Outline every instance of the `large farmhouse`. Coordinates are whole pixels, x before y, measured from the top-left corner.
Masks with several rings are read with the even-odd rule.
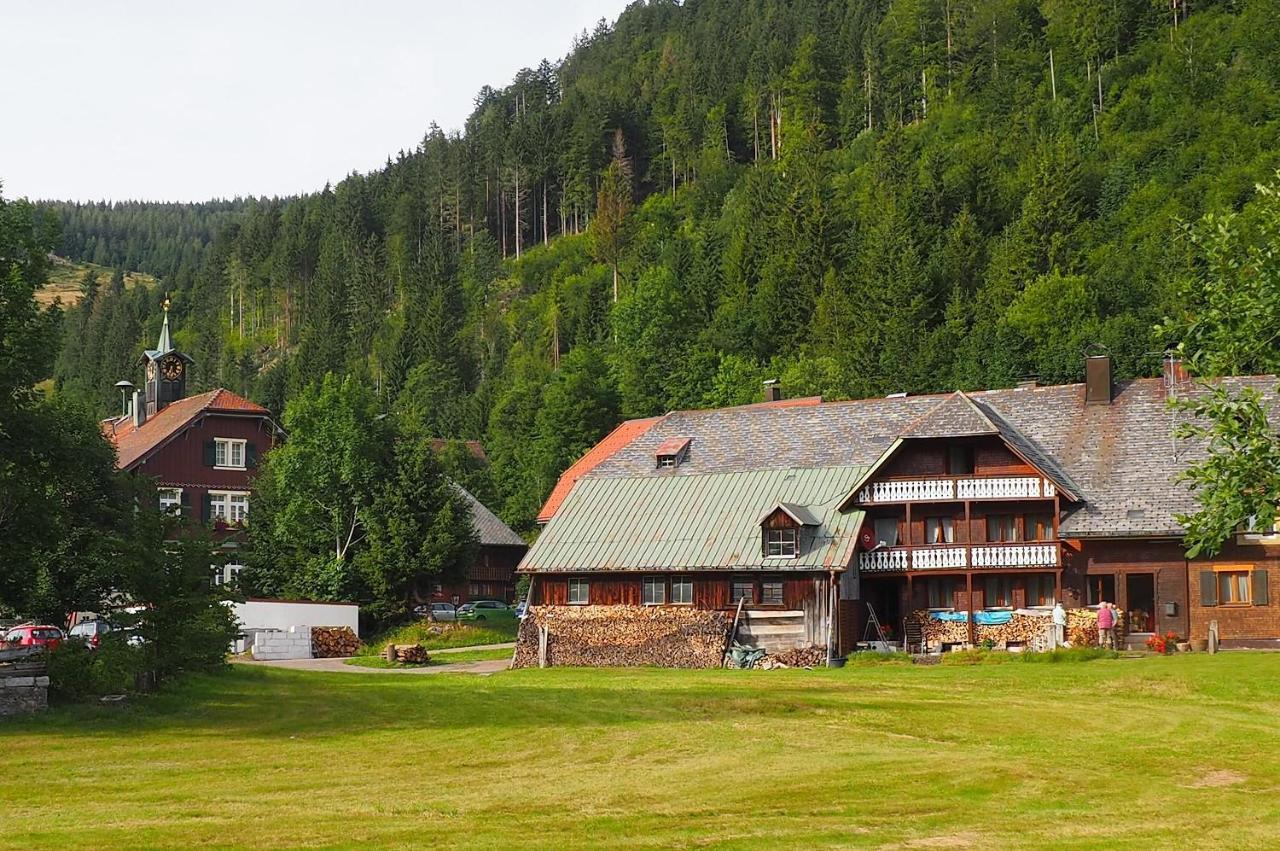
[[[625,604],[735,612],[742,601],[745,638],[766,646],[827,645],[846,651],[865,636],[871,612],[895,636],[928,618],[961,621],[959,643],[1010,612],[1045,613],[1056,603],[1085,612],[1103,601],[1119,604],[1130,644],[1158,632],[1204,639],[1214,621],[1224,645],[1280,645],[1280,602],[1269,599],[1280,580],[1280,529],[1270,520],[1238,536],[1218,557],[1187,561],[1176,515],[1195,511],[1194,497],[1175,478],[1204,448],[1173,436],[1178,414],[1166,403],[1171,395],[1200,392],[1171,359],[1162,378],[1113,382],[1109,357],[1089,358],[1085,383],[827,403],[812,399],[706,411],[681,411],[619,427],[624,435],[571,469],[543,513],[547,526],[518,569],[532,577],[534,606],[603,607]],[[1229,379],[1259,391],[1279,410],[1274,376]]]

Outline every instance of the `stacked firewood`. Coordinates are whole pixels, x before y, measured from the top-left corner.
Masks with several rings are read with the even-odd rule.
[[[1097,646],[1099,641],[1097,622],[1097,611],[1092,609],[1075,609],[1067,611],[1067,640],[1073,646]],[[1117,612],[1117,621],[1116,625],[1117,633],[1122,630],[1124,616],[1122,612]]]
[[[1052,624],[1050,616],[1028,615],[1014,613],[1009,623],[998,625],[977,625],[975,632],[976,641],[980,644],[989,641],[1001,647],[1011,644],[1027,644],[1046,637]]]
[[[361,645],[359,638],[349,627],[312,627],[311,632],[312,655],[317,658],[327,658],[348,657],[356,655]]]
[[[975,625],[975,640],[979,645],[988,640],[1001,647],[1011,644],[1027,644],[1045,636],[1051,628],[1051,618],[1046,615],[1033,615],[1014,613],[1008,623],[1000,625]],[[909,622],[921,624],[925,644],[935,647],[942,644],[959,644],[968,642],[968,627],[964,621],[943,621],[932,619],[927,611],[917,610],[908,617]],[[1067,611],[1067,641],[1074,646],[1097,646],[1098,638],[1096,611],[1089,609],[1073,609]]]
[[[388,661],[409,664],[425,664],[430,660],[427,651],[421,644],[387,644],[383,654]]]
[[[808,668],[825,667],[827,663],[827,648],[822,646],[813,646],[804,648],[797,648],[766,656],[756,662],[754,667],[766,670],[785,668]]]
[[[542,630],[546,629],[546,660],[548,665],[605,667],[610,666],[655,666],[685,668],[719,667],[724,650],[730,623],[728,616],[721,612],[681,608],[630,606],[591,607],[549,606],[533,608],[520,626],[514,667],[535,667],[539,665]]]
[[[908,623],[920,625],[924,643],[929,646],[933,646],[945,643],[949,644],[964,643],[968,641],[968,629],[966,623],[959,621],[941,621],[931,618],[927,610],[915,610],[908,617]]]

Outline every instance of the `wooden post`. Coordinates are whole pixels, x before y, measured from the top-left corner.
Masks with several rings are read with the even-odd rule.
[[[548,628],[545,624],[539,627],[539,641],[538,656],[539,668],[544,668],[548,666],[548,638],[549,640]]]
[[[966,603],[967,609],[968,642],[970,646],[976,644],[975,616],[973,602],[973,578],[972,571],[966,571],[966,595],[967,599]]]
[[[1056,74],[1054,64],[1053,52],[1051,48],[1049,51],[1049,66],[1051,78],[1051,88],[1052,100],[1056,102]]]

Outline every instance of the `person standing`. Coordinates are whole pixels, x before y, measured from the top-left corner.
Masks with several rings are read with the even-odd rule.
[[[1066,639],[1066,631],[1067,619],[1066,612],[1060,601],[1055,603],[1052,613],[1052,620],[1054,632],[1054,643],[1055,647],[1063,647],[1068,646]]]
[[[1098,617],[1099,647],[1115,649],[1115,611],[1110,603],[1104,601],[1099,604]]]

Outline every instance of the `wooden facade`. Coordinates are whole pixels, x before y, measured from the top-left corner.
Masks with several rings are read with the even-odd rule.
[[[659,579],[665,584],[664,605],[689,605],[698,609],[733,611],[737,607],[733,597],[734,583],[750,583],[753,588],[753,609],[770,609],[800,611],[811,605],[816,597],[815,580],[829,583],[829,574],[819,572],[767,573],[763,572],[682,571],[678,572],[570,574],[538,574],[534,580],[533,605],[569,605],[568,584],[571,579],[587,581],[589,591],[588,605],[644,605],[644,579]],[[686,580],[692,581],[692,602],[688,604],[673,603],[672,582]],[[781,583],[782,603],[774,605],[764,603],[764,583]]]

